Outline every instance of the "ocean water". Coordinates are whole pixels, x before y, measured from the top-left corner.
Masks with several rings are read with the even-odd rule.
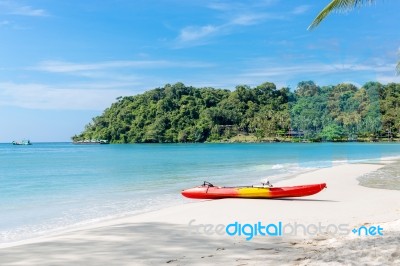
[[[47,234],[56,231],[102,220],[154,210],[191,201],[180,196],[180,190],[201,184],[205,180],[220,185],[247,185],[256,184],[267,179],[273,183],[298,173],[339,163],[354,162],[378,162],[384,158],[400,158],[400,144],[380,143],[317,143],[219,144],[143,144],[121,145],[76,145],[69,143],[35,143],[30,146],[14,146],[10,144],[0,144],[0,243],[11,242]]]

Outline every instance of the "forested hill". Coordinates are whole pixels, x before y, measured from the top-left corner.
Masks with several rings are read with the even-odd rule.
[[[178,83],[151,90],[139,95],[120,98],[84,128],[81,134],[73,136],[72,140],[103,139],[115,143],[150,143],[193,142],[241,140],[240,136],[246,136],[255,141],[272,140],[290,140],[308,139],[314,141],[324,140],[331,141],[362,140],[373,140],[384,137],[390,139],[400,138],[400,84],[391,83],[386,85],[370,81],[360,89],[351,84],[342,84],[320,87],[311,81],[299,82],[296,91],[291,91],[287,88],[276,89],[275,84],[267,82],[253,88],[246,86],[237,86],[234,91],[210,88],[197,88]]]

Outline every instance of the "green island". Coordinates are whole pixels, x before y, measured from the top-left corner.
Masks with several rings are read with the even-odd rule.
[[[179,83],[172,85],[168,84],[161,88],[157,88],[135,96],[121,97],[101,114],[88,123],[83,132],[72,137],[73,142],[94,139],[106,140],[111,143],[165,143],[206,142],[309,142],[332,141],[399,141],[400,137],[400,84],[392,83],[385,85],[375,82],[368,82],[360,88],[346,82],[333,86],[318,86],[312,81],[303,81],[298,83],[296,90],[292,91],[286,87],[277,90],[275,83],[267,82],[253,88],[246,85],[237,86],[235,90],[209,88],[197,88]]]

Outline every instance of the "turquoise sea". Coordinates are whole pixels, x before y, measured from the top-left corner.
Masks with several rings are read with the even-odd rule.
[[[30,146],[14,146],[10,144],[0,144],[0,243],[17,241],[84,224],[106,219],[134,214],[191,201],[179,195],[182,189],[199,185],[205,180],[220,185],[241,185],[256,184],[267,179],[272,182],[292,176],[297,173],[330,166],[334,163],[359,162],[378,162],[383,158],[400,158],[400,144],[380,143],[329,143],[315,144],[311,143],[219,144],[143,144],[121,145],[76,145],[69,143],[35,143]]]

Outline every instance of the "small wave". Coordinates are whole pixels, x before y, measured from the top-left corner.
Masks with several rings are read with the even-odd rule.
[[[281,169],[285,167],[281,164],[276,164],[274,165],[270,168],[275,170],[276,169]]]

